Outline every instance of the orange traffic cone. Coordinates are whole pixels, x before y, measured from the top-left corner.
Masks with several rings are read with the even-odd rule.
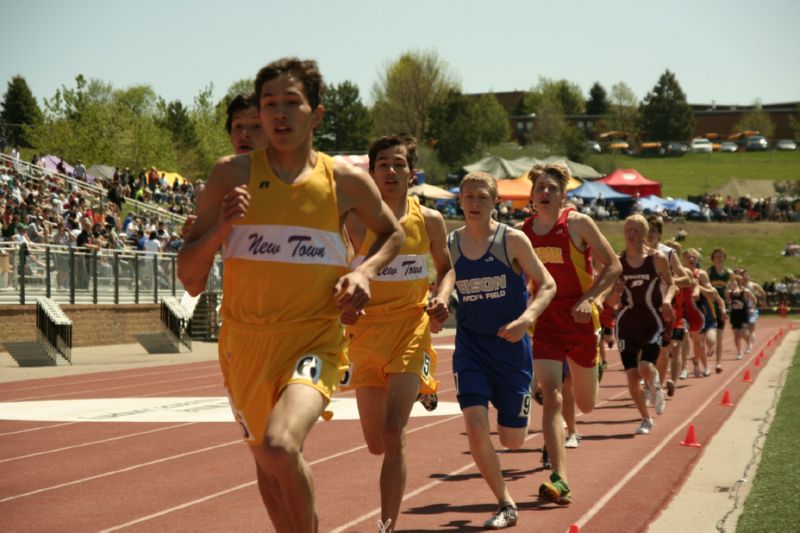
[[[731,407],[735,406],[731,400],[730,392],[726,389],[724,392],[722,399],[720,403],[721,406]]]
[[[759,352],[759,353],[757,357],[760,358],[765,357],[766,354],[765,353],[763,349]]]
[[[684,446],[696,447],[700,447],[702,446],[697,440],[695,428],[694,424],[690,424],[686,435],[684,440],[679,443]]]
[[[751,378],[749,369],[746,369],[740,381],[750,383],[752,383],[752,378]]]
[[[580,533],[580,527],[577,525],[579,524],[572,524],[569,529],[568,533]]]
[[[761,358],[762,357],[756,357],[755,362],[754,360],[754,365],[755,367],[759,367],[762,365]]]

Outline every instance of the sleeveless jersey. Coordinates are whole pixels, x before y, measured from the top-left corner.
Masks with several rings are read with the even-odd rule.
[[[507,228],[506,224],[499,224],[488,250],[477,260],[469,259],[462,254],[460,246],[461,230],[456,230],[448,236],[448,244],[456,276],[456,287],[459,298],[459,304],[456,310],[457,325],[480,334],[494,336],[500,327],[519,317],[527,307],[527,289],[524,275],[515,273],[507,254],[505,241]]]
[[[346,248],[341,234],[333,171],[334,163],[331,157],[318,152],[315,166],[310,176],[301,183],[289,185],[279,179],[268,165],[266,149],[250,153],[251,173],[249,183],[251,202],[245,217],[236,222],[224,245],[223,254],[224,264],[222,316],[224,320],[236,324],[259,326],[268,325],[300,325],[322,320],[336,321],[338,314],[331,295],[337,279],[347,273]]]
[[[728,283],[730,279],[731,274],[730,270],[726,269],[721,273],[718,273],[714,265],[711,265],[707,271],[711,285],[717,290],[721,298],[725,301],[726,297]]]
[[[620,257],[623,269],[621,277],[624,283],[624,288],[621,301],[621,307],[617,319],[617,324],[619,335],[624,337],[641,335],[648,338],[652,337],[663,329],[663,324],[660,312],[662,297],[660,287],[661,281],[656,271],[653,255],[647,255],[640,267],[633,267],[626,261],[625,252],[621,252]]]
[[[430,241],[426,228],[421,206],[416,198],[408,196],[407,213],[401,225],[405,233],[405,239],[397,256],[379,272],[377,277],[370,283],[371,298],[364,315],[360,320],[369,321],[372,317],[417,309],[421,310],[426,306],[428,291],[428,276],[427,257],[430,247]],[[353,269],[364,262],[367,253],[376,240],[375,235],[368,229],[363,242],[350,265]]]
[[[556,292],[553,302],[566,301],[576,302],[592,286],[593,278],[590,250],[580,251],[573,242],[568,231],[568,217],[573,208],[567,208],[562,210],[556,222],[547,234],[539,235],[534,232],[533,225],[537,215],[533,215],[524,221],[521,229],[528,237],[537,255],[556,282]]]

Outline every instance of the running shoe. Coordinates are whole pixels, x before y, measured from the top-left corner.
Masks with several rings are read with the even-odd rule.
[[[567,436],[565,444],[565,448],[578,448],[580,443],[579,441],[579,437],[577,433],[572,433]]]
[[[717,374],[722,373],[723,369],[721,366],[722,365],[717,365],[716,368],[716,372]]]
[[[518,511],[516,507],[507,503],[503,503],[500,507],[489,519],[484,522],[484,528],[491,529],[503,529],[515,525],[518,519]]]
[[[438,396],[435,392],[431,394],[418,394],[417,400],[427,411],[432,412],[437,408],[438,404]]]
[[[741,360],[743,358],[743,354],[740,352],[739,351],[736,355],[736,359],[739,360]]]
[[[650,418],[646,418],[648,419],[643,419],[640,425],[637,429],[635,433],[637,434],[646,435],[650,433],[653,426],[654,426],[654,421]]]
[[[681,370],[679,377],[679,379],[684,380],[688,378],[688,370],[685,368]]]
[[[663,389],[659,386],[655,391],[654,399],[654,404],[656,414],[661,415],[663,414],[665,410],[666,400],[665,395]]]
[[[711,375],[711,372],[709,368],[706,368],[704,372],[703,373],[703,377],[707,377]]]
[[[392,521],[391,519],[387,519],[386,523],[385,523],[380,520],[378,520],[378,526],[379,528],[378,533],[392,533],[392,529],[391,527]]]
[[[557,503],[559,505],[567,505],[571,503],[571,491],[566,483],[561,478],[558,473],[554,472],[550,474],[550,481],[542,484],[539,489],[539,498],[544,501]]]
[[[667,396],[672,397],[674,396],[676,388],[675,382],[671,379],[668,379],[666,383],[667,392]]]
[[[549,454],[546,448],[547,447],[543,447],[542,450],[541,462],[542,461],[543,468],[550,470],[552,469],[552,465],[549,458]]]
[[[694,368],[694,377],[697,378],[703,377],[703,373],[699,365],[696,364]]]

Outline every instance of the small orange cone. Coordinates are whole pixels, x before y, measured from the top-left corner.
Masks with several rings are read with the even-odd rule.
[[[766,355],[763,349],[759,352],[759,353],[757,357],[761,358],[766,356],[764,355]]]
[[[567,533],[580,533],[580,526],[579,528],[578,524],[572,524],[569,529],[569,532]]]
[[[761,358],[762,357],[756,357],[755,362],[754,360],[754,365],[755,367],[759,367],[762,365]]]
[[[702,446],[697,440],[695,428],[694,424],[690,424],[686,435],[684,440],[679,443],[684,446],[696,447],[700,447]]]
[[[329,421],[333,418],[334,414],[333,411],[328,410],[324,410],[321,415],[322,417],[325,421]]]
[[[721,406],[731,407],[735,406],[734,405],[731,399],[730,392],[726,389],[724,392],[722,399],[720,403]]]
[[[749,369],[746,369],[740,381],[750,383],[752,383],[752,380]]]

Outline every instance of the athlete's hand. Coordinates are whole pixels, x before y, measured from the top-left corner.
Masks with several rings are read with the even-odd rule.
[[[674,311],[671,304],[663,301],[661,308],[662,318],[667,322],[672,322],[675,320],[675,316]]]
[[[344,325],[349,326],[353,325],[357,322],[359,317],[365,313],[362,311],[358,311],[346,310],[341,313],[340,318],[340,322]]]
[[[361,272],[353,271],[339,278],[333,290],[336,309],[341,312],[351,312],[356,313],[362,310],[368,304],[370,297],[369,280]]]
[[[249,208],[250,200],[250,195],[247,189],[247,185],[243,185],[230,190],[223,198],[218,223],[221,227],[222,231],[222,236],[226,237],[233,227],[234,222],[244,217]]]
[[[432,321],[442,323],[449,317],[449,310],[447,304],[437,297],[432,297],[429,301],[424,311],[428,314]]]
[[[197,215],[188,215],[184,224],[181,230],[181,238],[185,241],[188,237],[191,231],[191,229],[197,218]]]
[[[519,342],[524,336],[533,324],[530,320],[519,318],[501,327],[497,332],[497,336],[513,343]]]
[[[578,301],[573,307],[571,311],[571,315],[574,321],[578,323],[587,323],[591,321],[592,317],[593,306],[589,299],[585,299],[585,298]]]

